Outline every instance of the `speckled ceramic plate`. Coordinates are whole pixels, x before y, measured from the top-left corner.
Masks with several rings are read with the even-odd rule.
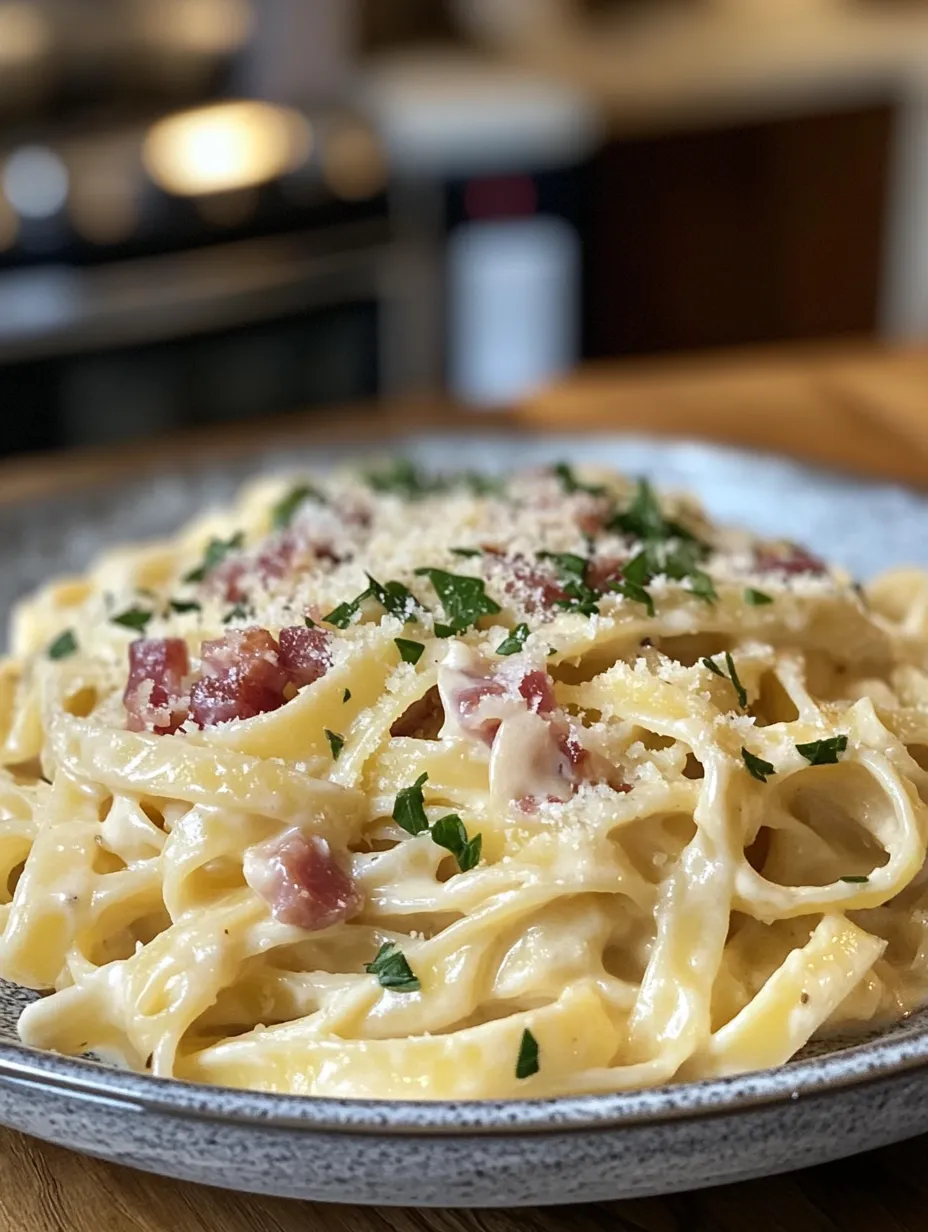
[[[641,1092],[539,1101],[466,1104],[321,1100],[256,1094],[162,1080],[25,1049],[17,1043],[15,1024],[28,993],[0,982],[0,1122],[65,1146],[159,1173],[236,1189],[343,1202],[407,1205],[472,1206],[578,1202],[660,1193],[773,1173],[858,1152],[928,1130],[928,1011],[877,1038],[820,1048],[777,1070]],[[800,467],[787,461],[682,442],[660,443],[634,438],[512,439],[429,438],[400,449],[432,465],[496,470],[558,458],[596,460],[698,492],[714,516],[803,541],[864,577],[892,563],[928,563],[928,497]],[[297,465],[292,452],[218,470],[167,474],[140,490],[137,484],[0,510],[0,608],[51,574],[81,567],[103,543],[169,532],[207,502],[225,499],[249,471]],[[304,460],[323,467],[346,456],[335,450],[317,452]]]

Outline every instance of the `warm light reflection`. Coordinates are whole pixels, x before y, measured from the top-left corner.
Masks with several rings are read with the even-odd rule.
[[[28,61],[48,50],[51,40],[48,18],[34,6],[21,0],[9,0],[0,4],[0,65],[5,67],[17,62]]]
[[[307,159],[311,145],[311,128],[306,118],[294,110],[265,103],[243,101],[214,105],[174,115],[155,124],[144,141],[143,154],[145,165],[153,180],[167,191],[177,195],[191,196],[232,190],[262,183],[294,169]]]
[[[0,193],[0,252],[10,249],[15,244],[19,230],[19,222],[18,217],[6,198]]]
[[[148,38],[169,45],[179,51],[215,55],[232,53],[246,42],[252,33],[255,13],[249,0],[149,0],[142,12]]]
[[[346,123],[330,130],[322,150],[322,170],[326,183],[335,195],[347,200],[357,200],[372,196],[383,188],[386,178],[386,166],[380,147],[372,133],[360,124]]]

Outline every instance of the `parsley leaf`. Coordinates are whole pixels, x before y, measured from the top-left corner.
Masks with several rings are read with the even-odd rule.
[[[607,524],[605,530],[632,535],[643,541],[660,541],[668,539],[679,539],[693,544],[704,555],[707,549],[694,535],[678,522],[665,518],[650,483],[644,477],[638,480],[635,496],[626,511],[614,514]]]
[[[539,1044],[529,1029],[525,1027],[521,1040],[515,1071],[516,1079],[525,1079],[539,1072]]]
[[[311,499],[321,503],[325,503],[324,497],[312,486],[304,483],[293,487],[285,496],[272,507],[271,514],[272,526],[278,530],[288,527],[292,521],[298,509],[307,501]]]
[[[538,558],[552,561],[561,576],[566,579],[575,578],[583,581],[588,563],[587,559],[579,555],[571,553],[559,553],[542,551],[538,554]]]
[[[235,620],[243,620],[248,618],[248,610],[241,604],[236,604],[222,618],[224,624],[228,624]]]
[[[396,795],[392,816],[399,826],[412,835],[416,835],[430,828],[424,807],[423,785],[428,779],[427,773],[422,773],[412,786],[403,789]]]
[[[750,774],[756,779],[762,782],[766,782],[768,776],[776,773],[775,767],[770,762],[758,757],[742,746],[742,758]]]
[[[641,603],[646,607],[648,615],[653,618],[656,613],[652,596],[645,587],[633,581],[623,580],[611,584],[609,589],[630,600]]]
[[[394,493],[408,500],[419,500],[447,486],[442,479],[428,475],[407,458],[395,458],[380,468],[366,472],[363,477],[370,487],[381,493]]]
[[[716,602],[718,598],[713,582],[710,576],[702,570],[696,569],[689,574],[690,588],[693,594],[707,602],[712,603]]]
[[[595,496],[605,495],[606,491],[605,485],[587,485],[577,479],[571,467],[566,463],[557,463],[553,468],[553,473],[560,481],[564,492],[568,494],[584,493]]]
[[[847,875],[839,878],[840,881],[852,884],[861,884],[869,882],[869,875]]]
[[[132,607],[112,617],[110,622],[126,628],[140,632],[145,630],[153,615],[152,611],[136,607]]]
[[[505,637],[496,648],[497,655],[508,655],[517,654],[525,644],[525,639],[528,637],[529,629],[527,624],[516,625],[516,626],[506,639]]]
[[[316,628],[317,626],[315,621],[308,615],[304,615],[304,626],[307,628]]]
[[[193,601],[178,600],[173,598],[169,600],[169,607],[174,612],[180,614],[196,611],[202,611],[202,607],[199,602]]]
[[[238,531],[226,541],[216,538],[212,538],[206,548],[203,559],[200,565],[183,576],[182,580],[187,583],[201,583],[231,552],[241,549],[244,544],[244,533]]]
[[[740,705],[743,710],[747,707],[747,693],[738,676],[733,660],[729,651],[724,651],[727,670],[727,674],[711,659],[706,657],[700,660],[702,664],[715,674],[724,679],[728,679],[734,688]]]
[[[78,650],[78,644],[74,633],[71,629],[63,631],[48,647],[47,652],[48,657],[53,660],[59,660],[70,656]]]
[[[350,689],[346,687],[343,694],[343,703],[347,703],[351,697],[351,693]]]
[[[456,858],[461,872],[467,871],[475,867],[480,858],[482,845],[482,835],[478,834],[472,839],[468,840],[466,830],[459,816],[452,813],[434,822],[431,828],[431,837],[436,844],[452,853]]]
[[[479,549],[475,548],[459,547],[455,546],[450,548],[450,552],[454,555],[463,558],[469,558],[480,557],[484,553]]]
[[[346,629],[367,599],[374,599],[389,613],[404,621],[416,621],[414,609],[420,606],[410,591],[399,581],[389,581],[383,586],[368,574],[369,586],[354,599],[340,604],[323,618],[324,622],[341,629]]]
[[[328,729],[324,729],[324,733],[331,749],[333,760],[337,760],[341,752],[345,742],[343,736]]]
[[[417,575],[428,576],[440,600],[447,619],[447,627],[453,632],[462,633],[484,615],[492,615],[501,612],[500,606],[485,593],[485,583],[481,578],[452,574],[440,569],[425,567],[414,570]]]
[[[848,737],[845,733],[838,736],[802,744],[796,744],[797,751],[812,765],[838,764],[838,754],[846,750],[848,742]]]
[[[417,663],[425,649],[424,644],[413,640],[402,638],[395,638],[394,640],[396,645],[399,650],[403,662],[413,664]]]
[[[393,941],[382,944],[374,960],[365,966],[365,971],[376,976],[381,986],[387,989],[400,992],[414,992],[420,989],[420,981],[414,974],[406,958]]]
[[[415,610],[420,606],[412,593],[400,581],[389,581],[383,586],[369,574],[367,575],[370,585],[367,594],[359,597],[362,601],[365,597],[374,598],[390,614],[404,621],[416,622]]]
[[[744,599],[747,604],[754,607],[772,604],[774,601],[772,597],[764,592],[753,588],[748,588],[744,590]]]
[[[456,477],[455,482],[468,488],[475,496],[500,495],[504,490],[504,484],[501,478],[474,471],[467,471]]]

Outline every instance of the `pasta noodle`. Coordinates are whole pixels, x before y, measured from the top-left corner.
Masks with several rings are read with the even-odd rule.
[[[607,472],[561,466],[506,477],[430,477],[399,461],[365,472],[253,481],[233,508],[206,514],[170,541],[108,552],[83,577],[53,581],[14,613],[11,654],[0,666],[0,976],[44,993],[20,1017],[25,1044],[194,1081],[310,1095],[429,1099],[510,1098],[607,1091],[781,1066],[813,1039],[884,1028],[928,998],[928,573],[898,569],[863,589],[804,549],[712,525],[695,502]]]

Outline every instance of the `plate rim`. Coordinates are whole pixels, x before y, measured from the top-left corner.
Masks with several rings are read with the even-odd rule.
[[[641,1089],[531,1099],[481,1100],[362,1099],[273,1093],[164,1078],[16,1044],[0,1043],[0,1084],[41,1088],[92,1102],[98,1100],[172,1116],[269,1129],[399,1136],[483,1136],[605,1130],[658,1125],[715,1115],[744,1113],[816,1096],[834,1094],[912,1073],[928,1066],[928,1021],[911,1035],[893,1034],[851,1045],[829,1054],[787,1063],[776,1068]]]

